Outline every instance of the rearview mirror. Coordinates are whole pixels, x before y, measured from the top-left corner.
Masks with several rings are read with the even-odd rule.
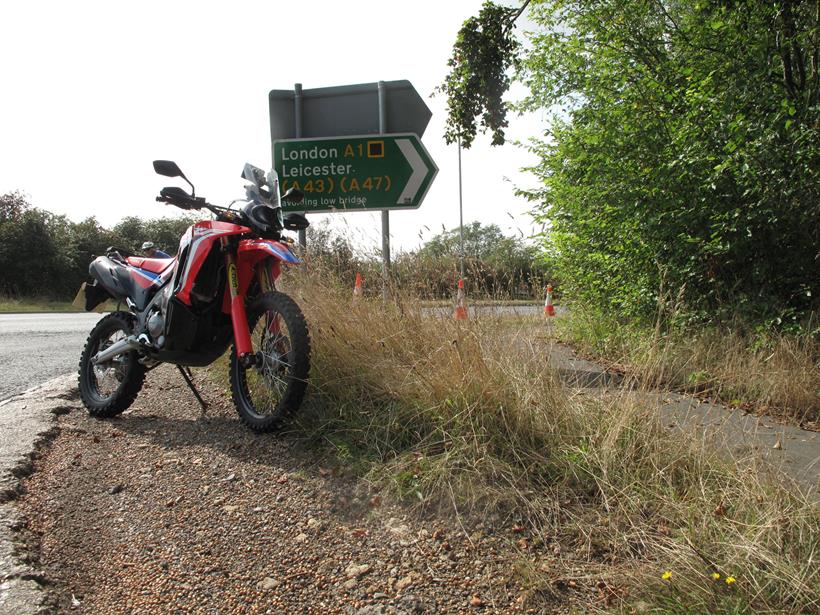
[[[288,201],[294,203],[300,203],[304,198],[304,192],[294,187],[290,187],[282,196],[282,200]]]
[[[156,173],[164,176],[173,177],[184,177],[184,175],[176,163],[172,161],[164,160],[155,160],[153,163],[153,167]]]
[[[195,187],[187,178],[175,162],[166,160],[155,160],[153,163],[153,167],[156,173],[164,176],[173,177],[181,177],[191,188],[191,196],[195,196]]]

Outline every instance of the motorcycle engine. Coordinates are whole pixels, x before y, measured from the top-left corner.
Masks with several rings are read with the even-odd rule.
[[[162,348],[165,342],[164,329],[165,331],[165,316],[172,289],[169,282],[154,300],[151,314],[145,324],[145,329],[154,346],[158,349]]]
[[[164,316],[161,312],[157,311],[148,319],[147,326],[148,332],[151,338],[156,340],[161,336],[164,330],[165,320]]]

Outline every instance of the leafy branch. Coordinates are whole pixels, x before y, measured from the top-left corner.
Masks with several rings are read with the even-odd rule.
[[[512,27],[515,21],[523,12],[530,0],[526,0],[520,8],[509,8],[487,1],[477,16],[471,17],[465,21],[458,33],[448,65],[451,70],[443,83],[435,90],[447,96],[448,114],[445,138],[447,143],[460,142],[463,147],[469,148],[478,133],[479,119],[482,133],[492,131],[492,145],[502,145],[505,140],[504,128],[509,125],[506,117],[507,107],[502,98],[509,88],[510,80],[507,72],[510,67],[517,65],[520,45],[514,36]]]

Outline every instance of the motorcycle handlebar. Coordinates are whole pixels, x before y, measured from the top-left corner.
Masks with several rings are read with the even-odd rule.
[[[198,209],[207,205],[204,198],[190,195],[179,187],[165,187],[160,191],[160,195],[156,201],[166,202],[186,210],[191,209]]]
[[[228,209],[212,205],[206,202],[205,198],[201,197],[192,197],[188,195],[179,195],[175,194],[171,196],[167,194],[162,194],[154,199],[159,202],[164,202],[178,207],[185,210],[189,210],[194,209],[198,210],[204,208],[218,215],[224,215]]]
[[[158,196],[155,200],[159,202],[164,202],[178,207],[182,209],[189,210],[193,208],[200,208],[192,203],[185,203],[166,197]]]

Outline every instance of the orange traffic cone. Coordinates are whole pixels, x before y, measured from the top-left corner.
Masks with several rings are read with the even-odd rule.
[[[358,297],[362,296],[363,292],[362,287],[362,278],[361,274],[357,271],[356,275],[354,287],[353,292],[353,297]]]
[[[546,297],[544,307],[544,312],[547,317],[551,317],[555,316],[555,309],[553,305],[552,298],[552,285],[548,283],[546,291]]]
[[[466,306],[466,302],[463,279],[459,279],[457,290],[457,299],[454,314],[455,320],[468,320],[468,314]]]

